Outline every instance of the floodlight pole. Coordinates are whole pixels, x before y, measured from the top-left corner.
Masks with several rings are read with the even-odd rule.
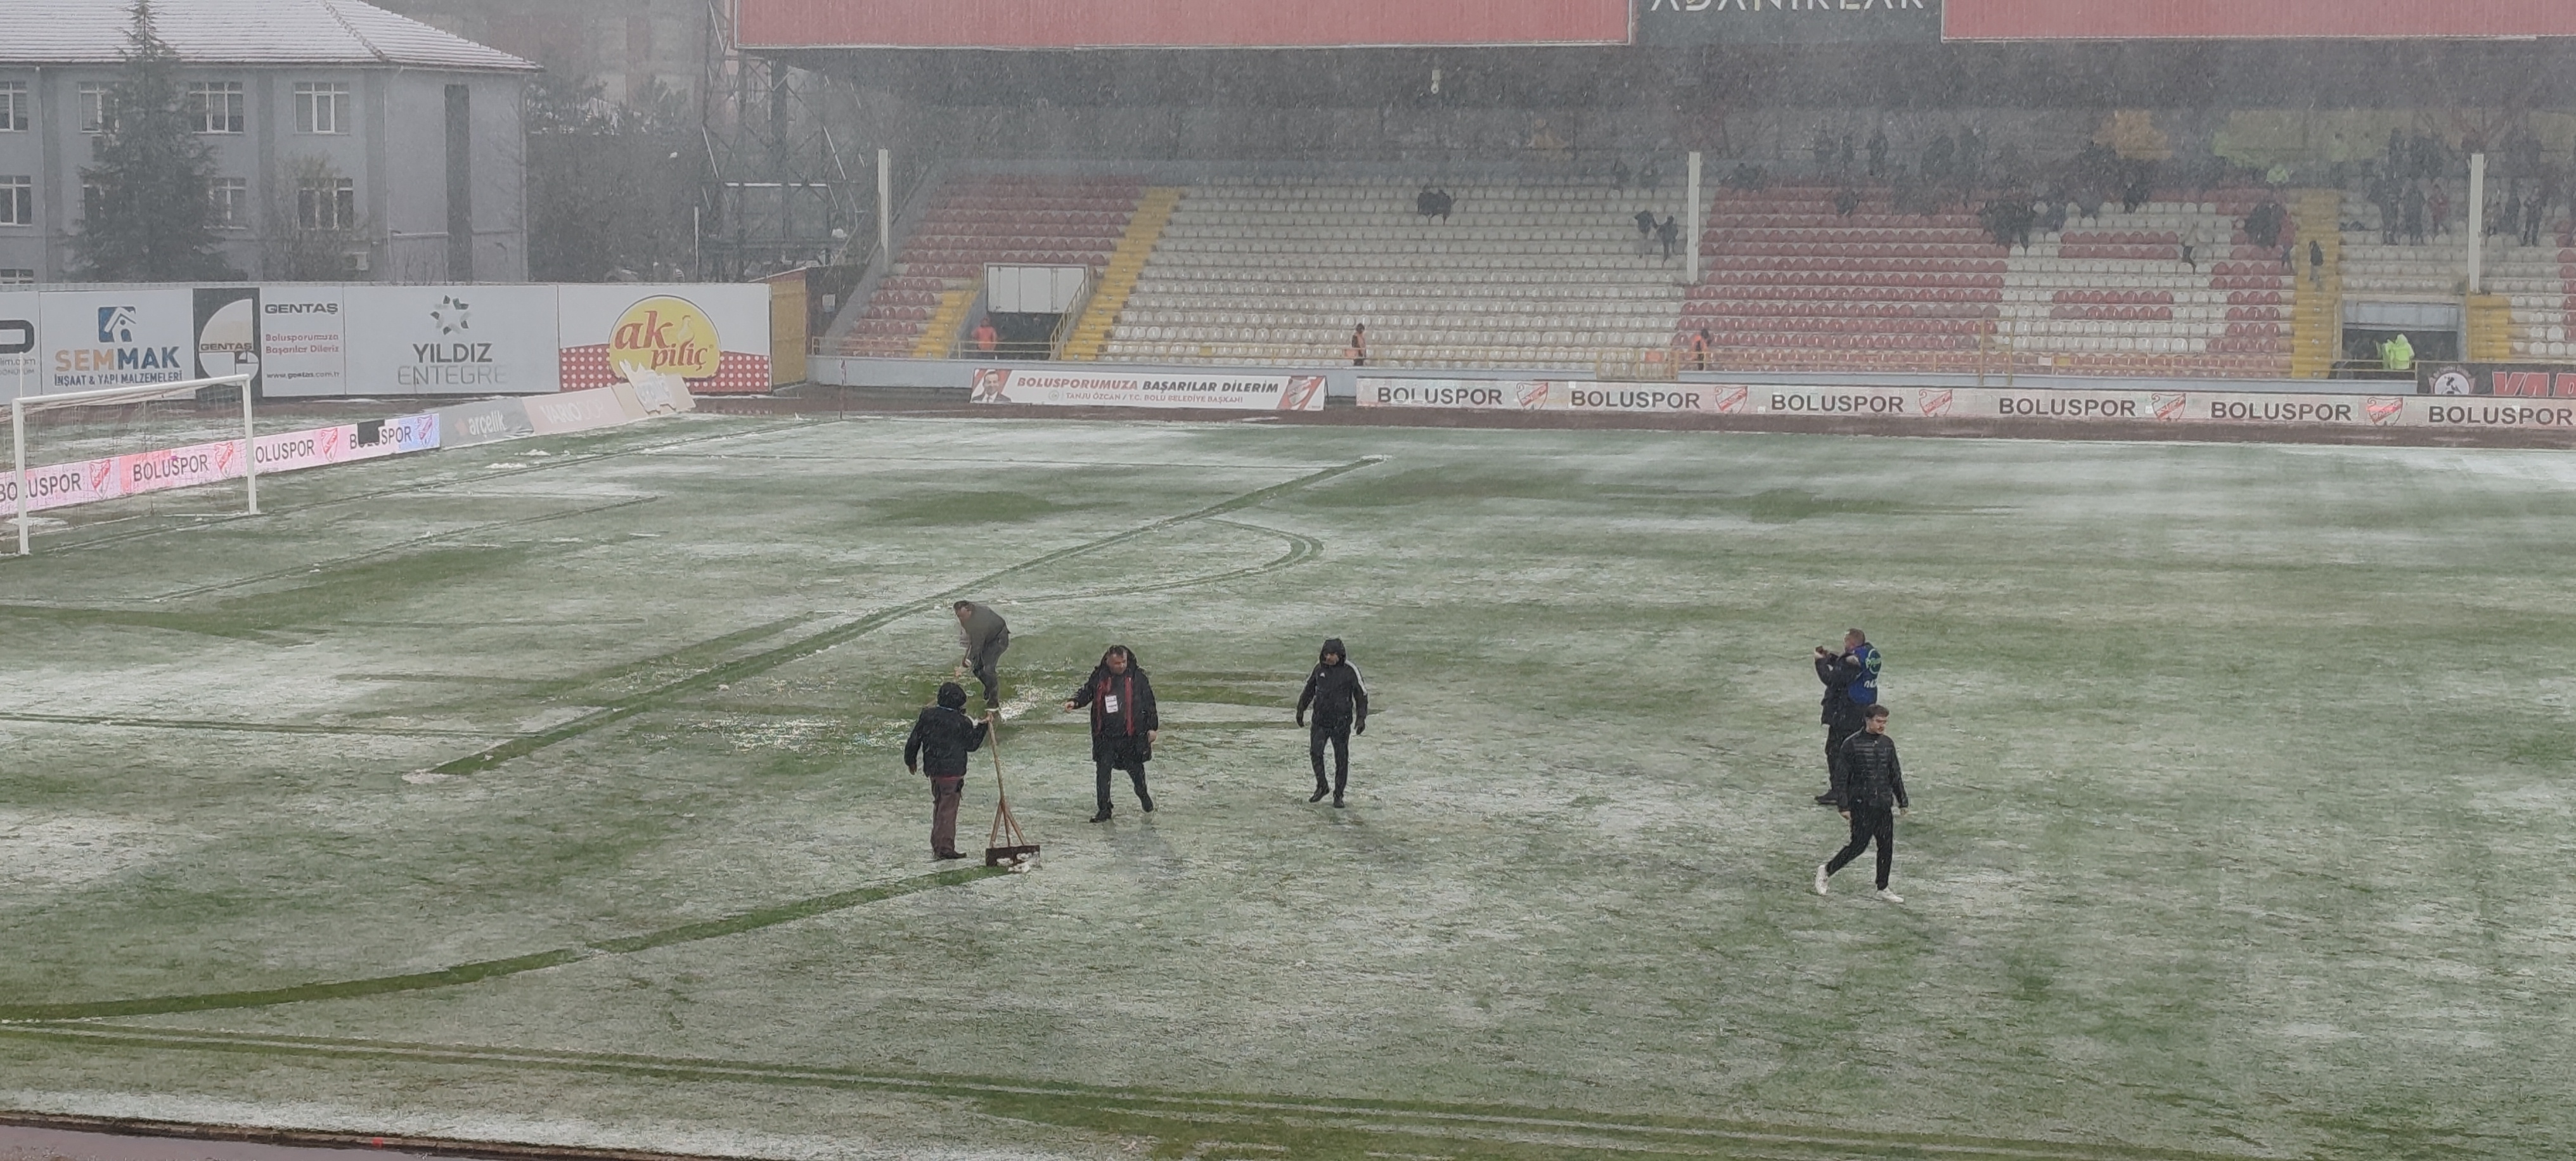
[[[877,211],[879,240],[878,261],[881,269],[891,271],[891,253],[890,249],[892,208],[891,203],[892,188],[890,166],[890,149],[880,148],[877,152]]]
[[[2485,156],[2482,152],[2471,154],[2468,202],[2468,245],[2469,249],[2467,283],[2468,294],[2474,295],[2482,292],[2482,272],[2484,221]]]
[[[243,426],[242,451],[246,485],[247,515],[259,515],[257,491],[258,467],[255,454],[252,391],[252,379],[244,375],[239,382]]]
[[[1687,156],[1687,178],[1689,230],[1687,236],[1687,276],[1689,284],[1696,285],[1700,279],[1701,245],[1704,207],[1702,201],[1703,153],[1693,150]]]

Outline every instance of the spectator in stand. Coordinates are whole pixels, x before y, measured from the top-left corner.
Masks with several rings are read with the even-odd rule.
[[[2312,288],[2322,290],[2322,274],[2325,261],[2324,252],[2320,241],[2312,238],[2308,245],[2308,258]]]
[[[1609,173],[1612,190],[1624,190],[1632,175],[1623,157],[1614,160]]]
[[[1662,176],[1659,164],[1655,159],[1649,159],[1642,167],[1637,176],[1638,184],[1641,189],[1651,191],[1657,189]]]
[[[2286,223],[2286,211],[2278,201],[2267,198],[2249,213],[2243,224],[2247,236],[2255,245],[2268,250],[2280,246],[2282,230]]]
[[[1455,197],[1443,188],[1434,190],[1435,203],[1434,207],[1439,218],[1446,224],[1449,219],[1455,204]]]
[[[2535,187],[2525,204],[2523,216],[2522,245],[2535,246],[2539,245],[2548,205],[2545,189]]]
[[[1661,246],[1663,259],[1669,261],[1674,257],[1679,244],[1680,230],[1676,219],[1668,214],[1655,229],[1655,235]]]
[[[1427,219],[1438,215],[1438,196],[1432,187],[1426,184],[1417,195],[1416,202],[1417,214]]]
[[[1711,362],[1713,339],[1708,327],[1703,324],[1690,339],[1689,346],[1693,370],[1703,372],[1711,370]]]
[[[2402,332],[2382,344],[2380,348],[2384,372],[2395,374],[2413,373],[2415,359],[2415,352],[2409,339]]]
[[[979,321],[972,333],[973,341],[978,352],[987,357],[992,356],[997,349],[999,336],[989,315]]]
[[[2404,194],[2400,215],[2403,227],[2410,244],[2420,246],[2426,242],[2426,198],[2420,186],[2410,182]]]
[[[1867,173],[1873,179],[1879,179],[1885,175],[1889,144],[1882,128],[1874,131],[1866,146],[1869,161]]]
[[[2438,236],[2447,234],[2451,205],[2449,196],[2438,182],[2433,185],[2432,191],[2427,203],[2430,219],[2430,229],[2432,234]]]
[[[1367,336],[1365,322],[1357,323],[1351,336],[1348,351],[1354,367],[1366,367],[1368,362]]]
[[[1651,210],[1640,210],[1632,219],[1638,231],[1641,249],[1647,239],[1651,237],[1657,225],[1657,220]]]

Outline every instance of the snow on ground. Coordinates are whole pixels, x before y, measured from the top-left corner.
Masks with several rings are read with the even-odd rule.
[[[0,572],[0,877],[0,1102],[19,1107],[770,1156],[1561,1156],[1595,1150],[1837,1157],[1933,1148],[2026,1155],[2541,1156],[2568,1150],[2576,907],[2564,864],[2576,758],[2567,723],[2576,478],[2555,453],[1956,441],[1658,433],[699,417],[595,436],[276,479],[258,521],[91,511]],[[991,599],[1013,622],[1001,755],[1018,819],[1047,850],[1033,875],[927,879],[926,789],[898,764],[905,724],[957,660],[948,600]],[[1820,900],[1804,880],[1843,836],[1823,808],[1810,648],[1857,622],[1879,640],[1917,811],[1899,830],[1898,908],[1865,899],[1866,860]],[[1150,818],[1119,783],[1117,819],[1095,827],[1083,721],[1055,705],[1113,640],[1137,650],[1166,707]],[[1347,638],[1377,701],[1347,810],[1312,804],[1293,696],[1324,636]],[[992,810],[991,765],[979,754],[961,829],[975,846]],[[382,983],[497,960],[508,969]]]

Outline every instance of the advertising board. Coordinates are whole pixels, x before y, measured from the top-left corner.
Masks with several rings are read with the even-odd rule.
[[[263,396],[277,398],[346,395],[345,289],[334,286],[267,286],[258,291],[261,386]],[[362,294],[371,288],[351,288]]]
[[[974,372],[972,398],[975,403],[1245,410],[1321,411],[1325,402],[1324,377],[1319,375],[1221,375],[1108,373],[1051,369],[980,367]]]
[[[261,386],[260,291],[255,287],[196,288],[192,294],[195,365],[193,379],[245,374],[251,375],[251,390],[258,392]]]
[[[0,400],[15,398],[23,388],[30,395],[44,390],[37,335],[39,296],[33,291],[0,291]]]
[[[2321,38],[2326,39],[2516,38],[2576,36],[2576,5],[2559,0],[2276,0],[2258,4],[2222,0],[1947,0],[1943,35],[1954,40],[2048,40]]]
[[[1621,44],[1630,41],[1629,0],[1419,0],[1401,5],[1369,0],[1193,0],[1184,4],[1167,0],[739,0],[735,35],[745,48],[838,47],[1041,49],[1136,47],[1286,48],[1317,47]]]
[[[2202,391],[2097,390],[1844,386],[1769,386],[1674,383],[1637,384],[1448,379],[1361,378],[1356,384],[1360,406],[1854,418],[1881,420],[2019,420],[2086,423],[2160,422],[2295,427],[2324,425],[2357,427],[2576,428],[2576,397],[2536,401],[2447,399],[2435,396]]]
[[[41,394],[180,381],[193,378],[195,337],[193,295],[188,287],[144,287],[102,291],[45,292],[39,295],[38,330],[44,379]]]
[[[1942,38],[1942,0],[1639,0],[1637,42],[1648,45],[1894,43],[1935,43]]]
[[[40,511],[240,478],[244,473],[240,439],[217,441],[29,468],[30,511]],[[425,414],[258,436],[251,444],[262,475],[433,449],[440,445],[438,416]],[[0,470],[0,515],[14,515],[18,507],[13,474]]]
[[[679,376],[693,393],[766,393],[772,387],[770,293],[767,283],[674,286],[568,285],[559,288],[558,376],[563,390],[572,391],[640,381],[649,372]]]
[[[2417,365],[2417,394],[2443,396],[2496,396],[2512,398],[2576,399],[2576,366],[2558,364],[2428,362]]]
[[[343,310],[345,379],[340,395],[472,395],[553,393],[559,389],[557,286],[474,285],[470,286],[395,286],[352,288],[345,292]]]

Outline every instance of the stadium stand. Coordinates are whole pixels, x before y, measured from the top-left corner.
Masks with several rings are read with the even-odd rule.
[[[839,353],[899,357],[946,357],[976,295],[986,262],[1106,267],[1146,191],[1144,181],[1129,177],[1070,177],[1046,175],[998,175],[958,179],[939,195],[907,240],[890,275],[879,283],[855,322],[835,342]]]
[[[2498,235],[2485,239],[2482,261],[2484,292],[2504,297],[2511,310],[2511,356],[2518,359],[2565,359],[2576,355],[2576,281],[2576,246],[2568,235],[2568,221],[2550,221],[2537,246],[2520,245],[2518,237]],[[2462,291],[2462,261],[2465,221],[2453,219],[2448,232],[2430,237],[2427,244],[2389,244],[2380,209],[2358,192],[2345,192],[2342,203],[2343,237],[2342,279],[2345,296],[2356,298],[2457,302]]]
[[[2240,192],[2207,202],[2155,201],[2130,214],[2110,209],[2058,232],[2038,232],[2026,249],[1998,246],[1965,208],[1936,214],[1898,213],[1886,188],[1866,191],[1847,216],[1835,204],[1838,187],[1810,186],[1719,193],[1703,243],[1709,269],[1686,307],[1674,344],[1687,348],[1699,327],[1710,329],[1716,368],[1729,370],[1948,372],[2004,370],[2200,376],[2285,374],[2288,279],[2277,252],[2251,247],[2236,226],[2258,195]],[[2203,242],[2186,263],[2183,241],[2233,238],[2222,254]]]
[[[1106,344],[1105,359],[1181,363],[1298,364],[1344,360],[1353,325],[1367,323],[1372,366],[1595,368],[1648,358],[1659,362],[1682,301],[1682,254],[1668,261],[1640,235],[1634,214],[1687,217],[1678,190],[1615,192],[1602,181],[1569,177],[1434,182],[1455,201],[1445,221],[1417,212],[1421,179],[1220,179],[1190,187],[1166,226]]]

